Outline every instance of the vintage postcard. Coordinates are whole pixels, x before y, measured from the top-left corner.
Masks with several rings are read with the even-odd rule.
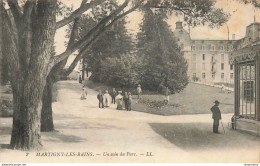
[[[1,14],[0,45],[1,64],[0,111],[0,164],[23,163],[254,163],[258,166],[260,159],[260,0],[255,0],[0,0]]]

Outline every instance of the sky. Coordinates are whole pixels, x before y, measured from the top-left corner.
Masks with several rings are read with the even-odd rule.
[[[191,39],[228,39],[228,33],[227,26],[229,29],[229,38],[232,39],[232,34],[235,34],[237,40],[238,39],[243,38],[245,35],[246,28],[249,24],[254,22],[254,15],[256,22],[260,22],[260,10],[254,7],[250,4],[245,5],[237,0],[216,0],[216,4],[215,4],[217,8],[223,8],[224,11],[231,14],[229,21],[221,27],[212,29],[206,26],[200,26],[190,29],[190,33]],[[139,11],[134,11],[126,17],[128,22],[127,27],[131,32],[135,34],[139,31],[139,25],[142,20],[142,15]],[[56,50],[57,54],[62,53],[66,49],[63,43],[69,39],[65,39],[65,27],[60,29],[56,33],[55,39],[56,45]],[[176,17],[174,14],[173,16],[169,16],[168,23],[171,27],[174,32],[175,29],[175,21],[182,21],[182,17]],[[61,0],[69,6],[73,5],[73,8],[76,9],[80,6],[81,0]],[[120,4],[124,0],[118,0]],[[188,30],[187,25],[184,29]],[[69,62],[74,58],[70,58]]]

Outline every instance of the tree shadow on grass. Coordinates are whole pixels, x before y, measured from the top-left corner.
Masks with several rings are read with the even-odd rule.
[[[42,132],[42,136],[43,136],[42,140],[49,142],[57,142],[72,143],[85,142],[86,140],[74,135],[66,135],[56,131],[52,131],[54,132]]]
[[[214,148],[232,148],[239,147],[243,148],[250,147],[255,147],[260,146],[259,139],[258,137],[238,132],[233,130],[225,129],[226,133],[224,135],[221,123],[219,127],[220,134],[212,133],[212,124],[206,123],[150,123],[151,128],[157,133],[173,144],[184,150],[208,150]]]

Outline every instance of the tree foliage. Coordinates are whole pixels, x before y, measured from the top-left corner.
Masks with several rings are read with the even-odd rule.
[[[141,27],[141,31],[138,35],[138,42],[137,46],[139,59],[142,62],[143,66],[139,74],[140,74],[142,87],[146,89],[157,91],[163,91],[167,86],[173,93],[178,92],[183,89],[187,85],[188,81],[187,74],[187,64],[176,42],[175,42],[173,34],[169,26],[166,21],[167,17],[165,13],[160,10],[155,10],[146,9],[144,12],[144,16],[143,21]]]
[[[218,27],[222,26],[225,22],[227,22],[230,16],[230,14],[224,12],[223,9],[219,8],[215,8],[215,6],[216,0],[151,0],[144,6],[146,7],[155,8],[163,10],[168,13],[170,14],[174,14],[177,16],[182,15],[184,19],[185,22],[191,27],[195,27],[200,25],[204,25],[208,24],[208,26],[212,28],[214,27]]]

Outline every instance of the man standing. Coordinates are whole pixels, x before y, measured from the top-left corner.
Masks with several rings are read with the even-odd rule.
[[[128,93],[126,91],[125,94],[123,98],[125,105],[125,110],[128,110]]]
[[[98,93],[97,98],[99,101],[99,108],[102,108],[100,107],[104,108],[103,97],[103,95],[100,89],[99,91],[99,95]]]
[[[218,106],[219,106],[219,100],[218,102],[216,99],[215,104],[211,109],[212,115],[213,120],[214,118],[213,129],[213,133],[218,133],[219,121],[220,119],[221,121],[221,114],[220,110]]]
[[[116,91],[114,87],[111,95],[112,97],[112,103],[115,104],[115,97],[117,96],[117,92]]]

